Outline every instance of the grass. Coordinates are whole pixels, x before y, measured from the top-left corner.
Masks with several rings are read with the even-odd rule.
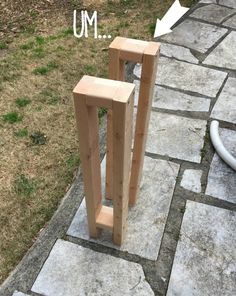
[[[45,75],[52,70],[58,68],[58,64],[57,66],[56,62],[52,61],[53,62],[50,62],[45,66],[38,67],[33,70],[33,73],[36,75]]]
[[[15,100],[17,106],[21,108],[22,107],[24,107],[31,103],[31,100],[29,98],[25,97],[19,97],[21,98],[17,98],[16,101]]]
[[[5,42],[0,42],[0,50],[7,49],[8,47],[7,43]]]
[[[14,123],[21,122],[22,120],[22,115],[20,115],[16,112],[10,112],[4,115],[3,116],[3,120],[8,123],[12,124]]]
[[[24,129],[21,129],[17,131],[14,132],[14,134],[15,136],[20,138],[28,136],[28,130],[26,128],[22,128]]]
[[[45,25],[39,11],[27,9],[26,18],[32,17],[31,24],[27,25],[19,20],[17,24],[21,25],[22,33],[10,41],[6,40],[0,42],[0,49],[5,49],[0,59],[0,97],[1,131],[0,146],[1,152],[0,165],[1,169],[0,196],[0,283],[4,281],[37,237],[38,232],[42,229],[53,215],[66,191],[72,182],[79,164],[79,146],[75,124],[72,90],[83,74],[108,77],[108,54],[107,50],[111,40],[94,40],[91,35],[87,38],[76,39],[73,35],[73,31],[68,19],[68,15],[72,16],[72,8],[81,9],[81,0],[69,0],[70,8],[52,11],[52,21],[49,16]],[[90,1],[82,7],[90,11],[98,10],[99,19],[99,34],[111,34],[113,39],[117,35],[133,38],[152,40],[155,20],[157,16],[161,17],[174,0],[158,1],[140,1],[136,0],[106,1]],[[100,119],[107,111],[101,108],[98,115]],[[181,1],[182,5],[190,4],[190,0]]]
[[[35,181],[27,177],[23,174],[21,174],[15,181],[14,185],[14,189],[17,195],[21,196],[19,197],[27,198],[31,196],[36,190],[36,186]]]

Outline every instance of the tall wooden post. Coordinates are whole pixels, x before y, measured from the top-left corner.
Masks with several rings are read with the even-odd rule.
[[[129,202],[132,206],[136,203],[141,180],[144,156],[150,116],[150,112],[152,103],[153,92],[159,55],[160,45],[157,43],[124,38],[120,37],[116,37],[109,47],[109,72],[110,78],[118,80],[124,80],[124,65],[125,61],[129,61],[143,64],[142,65],[142,69],[138,107],[135,129],[135,133],[131,174],[129,189]],[[112,186],[112,180],[110,176],[110,171],[112,167],[112,162],[111,151],[113,150],[111,136],[112,126],[112,111],[108,112],[107,133],[107,164],[106,187],[106,197],[111,199],[111,193],[110,189]]]
[[[134,85],[129,83],[104,79],[88,76],[84,76],[77,85],[74,90],[74,100],[77,124],[79,133],[80,155],[82,165],[87,213],[89,232],[91,237],[97,238],[100,229],[108,229],[113,231],[113,240],[115,244],[121,245],[125,234],[128,211],[129,174],[131,163],[131,141],[132,119],[134,92]],[[102,205],[101,182],[100,162],[99,153],[99,145],[97,107],[103,107],[113,111],[112,138],[113,151],[112,156],[112,173],[113,177],[112,188],[113,209]]]

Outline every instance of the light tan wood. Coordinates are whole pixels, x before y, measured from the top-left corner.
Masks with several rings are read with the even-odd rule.
[[[132,140],[131,136],[132,128],[133,103],[134,93],[132,92],[128,102],[120,103],[124,98],[124,91],[120,90],[115,101],[113,101],[113,190],[112,194],[114,218],[113,241],[115,244],[120,245],[122,244],[126,231],[128,215],[128,209],[129,199],[128,195],[129,191],[129,182],[131,163],[131,144]]]
[[[86,203],[89,232],[91,237],[96,238],[98,237],[99,231],[96,225],[96,218],[101,208],[101,198],[102,200],[101,185],[100,160],[99,147],[98,130],[97,107],[88,107],[86,104],[86,100],[85,96],[78,93],[74,93],[74,98],[75,110],[77,125],[79,133],[80,151],[80,157],[82,165],[84,183],[84,187]]]
[[[134,84],[112,80],[109,80],[86,76],[84,76],[74,89],[74,100],[77,124],[79,133],[80,151],[80,156],[82,165],[88,222],[90,236],[96,238],[99,234],[99,230],[104,229],[113,230],[113,235],[114,243],[120,245],[124,239],[128,210],[128,193],[131,162],[131,142],[133,102],[134,90]],[[113,177],[112,190],[112,196],[114,209],[102,206],[101,181],[98,125],[97,106],[109,106],[113,112],[113,121],[112,144],[113,148],[112,161],[113,165],[112,170]]]
[[[148,131],[148,127],[150,118],[150,114],[152,103],[153,93],[155,82],[159,49],[159,46],[155,43],[150,43],[145,50],[143,57],[142,71],[141,76],[140,88],[136,121],[134,142],[132,164],[130,183],[130,188],[129,192],[130,204],[132,207],[136,203],[139,191],[142,173],[145,150]]]
[[[103,229],[105,229],[113,231],[113,208],[105,206],[102,206],[100,212],[97,217],[96,222],[97,227]]]
[[[121,75],[119,66],[121,61],[130,61],[140,63],[142,63],[142,70],[137,115],[135,129],[135,135],[133,151],[133,155],[131,173],[129,198],[131,207],[136,203],[141,180],[144,156],[146,143],[148,124],[149,124],[150,114],[156,73],[157,63],[159,55],[160,45],[155,42],[149,42],[118,37],[111,43],[109,49],[110,59],[109,64],[109,68],[115,77],[112,79],[117,79],[124,80],[124,74]],[[107,166],[110,170],[107,170],[106,187],[107,193],[107,197],[111,198],[110,190],[112,181],[109,177],[112,166],[110,155],[108,155],[108,162]],[[112,118],[112,112],[109,112],[108,117],[108,138],[110,139],[112,130],[111,126]],[[112,146],[108,143],[107,152],[111,154],[112,150]],[[117,62],[119,58],[120,62]]]
[[[124,79],[124,74],[125,70],[124,61],[121,60],[119,56],[120,52],[120,49],[125,42],[127,38],[117,37],[116,37],[109,47],[109,79],[123,81]],[[112,199],[112,161],[113,157],[112,132],[112,110],[108,110],[107,117],[107,137],[106,160],[106,175],[105,194],[107,199]]]
[[[143,57],[144,52],[147,46],[148,46],[148,42],[134,39],[126,39],[122,46],[120,50],[120,59],[124,60],[125,61],[129,61],[138,63],[142,63]]]

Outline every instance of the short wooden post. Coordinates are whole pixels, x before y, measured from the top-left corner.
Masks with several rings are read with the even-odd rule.
[[[128,211],[128,199],[129,174],[131,163],[131,142],[132,120],[134,89],[134,85],[129,83],[92,77],[88,76],[84,76],[77,85],[73,91],[77,125],[79,133],[80,155],[83,173],[88,223],[90,236],[96,238],[100,229],[108,229],[113,231],[113,240],[115,244],[121,245],[125,234]],[[113,111],[113,119],[112,132],[113,136],[112,173],[113,177],[112,188],[113,209],[102,205],[101,180],[99,150],[97,107],[103,107]]]
[[[116,37],[109,47],[109,55],[110,59],[109,64],[109,74],[113,79],[120,80],[124,80],[124,66],[121,67],[125,61],[130,61],[142,64],[142,69],[138,107],[135,129],[135,133],[131,174],[129,189],[129,202],[132,206],[136,203],[141,180],[143,163],[150,116],[151,107],[157,67],[157,64],[159,56],[160,44],[153,42],[149,42],[124,38],[120,37]],[[111,110],[108,117],[107,128],[108,133],[107,138],[107,148],[108,162],[107,166],[111,168],[112,166],[112,159],[109,154],[109,151],[112,151],[111,136],[111,124],[112,112]],[[107,173],[106,184],[106,197],[111,199],[109,188],[111,188],[112,180]]]

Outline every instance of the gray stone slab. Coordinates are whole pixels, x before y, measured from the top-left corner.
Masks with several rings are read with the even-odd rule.
[[[156,84],[161,85],[167,86],[178,89],[198,93],[207,96],[211,97],[215,97],[223,83],[228,74],[223,72],[192,64],[163,57],[160,57],[157,72]],[[141,75],[141,65],[137,64],[134,69],[134,73],[139,79]]]
[[[167,57],[176,58],[176,59],[186,61],[191,63],[198,64],[198,59],[191,53],[190,49],[184,47],[166,43],[161,43],[161,51],[160,49],[161,54]]]
[[[230,8],[225,7],[213,4],[208,5],[197,9],[189,16],[193,17],[207,21],[214,23],[219,24],[224,21],[225,18],[228,17],[234,13],[235,13],[235,10]]]
[[[236,45],[235,47],[236,41],[236,32],[232,32],[215,48],[205,60],[203,63],[205,64],[223,68],[231,69],[235,70],[236,68]]]
[[[201,170],[187,169],[184,172],[181,182],[181,186],[186,189],[194,192],[199,193],[201,192],[201,180],[202,172]]]
[[[162,155],[166,155],[177,159],[200,163],[201,159],[201,150],[204,144],[204,138],[206,130],[206,121],[204,120],[193,119],[169,114],[165,114],[157,112],[152,112],[151,115],[148,136],[146,150],[147,152],[154,153]]]
[[[141,256],[142,257],[152,260],[156,260],[157,258],[167,218],[177,176],[179,168],[179,165],[174,163],[145,157],[143,175],[139,198],[135,207],[131,208],[129,211],[127,235],[121,248],[112,244],[112,236],[110,232],[103,231],[101,236],[97,241],[89,238],[85,203],[84,199],[72,222],[67,233],[68,235],[81,238],[86,240],[95,241],[100,244]],[[105,169],[105,160],[102,161],[102,175],[103,183],[104,185]]]
[[[236,212],[230,211],[199,203],[187,201],[186,209],[183,220],[181,229],[180,238],[178,243],[172,270],[168,289],[167,296],[224,296],[231,296],[236,295]]]
[[[162,40],[184,46],[198,51],[204,53],[216,43],[227,31],[227,29],[222,28],[196,21],[192,20],[184,20],[181,24],[174,28],[172,33],[167,35],[162,38]]]
[[[234,0],[219,0],[219,4],[224,5],[230,7],[236,8],[236,1]]]
[[[211,116],[213,118],[233,123],[236,123],[236,79],[234,78],[228,78],[228,79],[218,99],[217,100],[215,105],[212,111]]]
[[[199,3],[208,4],[212,3],[216,4],[216,0],[200,0]]]
[[[152,106],[157,108],[161,108],[171,110],[189,111],[202,112],[207,112],[209,111],[210,103],[210,99],[199,97],[189,95],[176,91],[159,86],[156,85],[154,88],[154,93]],[[135,98],[135,106],[137,106],[138,102],[138,96],[140,84],[140,80],[135,80],[134,83],[136,87]]]
[[[236,15],[235,15],[223,23],[223,25],[231,28],[236,29]]]
[[[113,257],[107,254],[99,253],[72,243],[61,240],[57,240],[50,254],[36,280],[32,288],[32,292],[40,293],[46,296],[73,296],[84,295],[108,296],[112,295],[116,296],[125,295],[134,296],[138,295],[147,296],[154,296],[152,289],[146,281],[144,273],[141,265],[118,258]]]
[[[27,294],[25,294],[21,292],[15,291],[12,296],[30,296]]]
[[[236,172],[232,169],[225,163],[224,163],[216,153],[213,158],[208,176],[208,181],[206,190],[206,194],[229,202],[236,203]],[[236,132],[228,129],[220,129],[220,136],[227,150],[236,158]]]

